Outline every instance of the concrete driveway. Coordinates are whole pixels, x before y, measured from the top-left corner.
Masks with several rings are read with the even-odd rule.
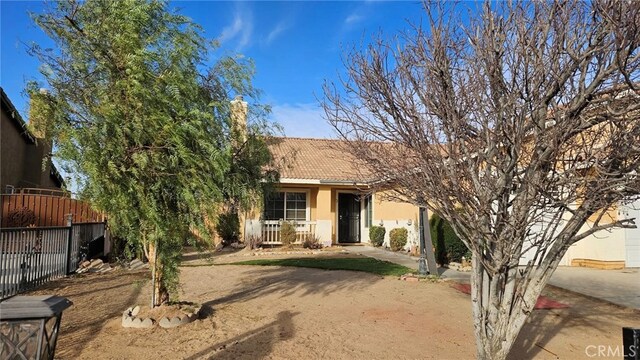
[[[640,309],[640,268],[630,268],[622,270],[602,270],[579,267],[558,267],[553,275],[549,283],[554,286],[619,305],[624,307]],[[348,247],[348,251],[360,254],[378,259],[400,264],[416,270],[418,258],[409,256],[405,253],[393,252],[365,245]],[[470,273],[441,268],[439,273],[442,277],[462,282],[469,282]]]
[[[607,301],[619,305],[631,308],[640,309],[640,268],[629,268],[621,270],[603,270],[579,267],[558,267],[549,282],[549,284],[575,292]]]

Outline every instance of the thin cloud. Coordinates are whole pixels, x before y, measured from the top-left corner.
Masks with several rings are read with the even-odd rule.
[[[253,29],[253,23],[251,14],[248,10],[237,8],[234,14],[234,18],[231,24],[223,28],[221,35],[219,37],[220,44],[226,43],[233,40],[237,40],[237,50],[240,50],[249,45],[252,39]]]
[[[290,104],[274,105],[272,108],[272,119],[283,127],[286,136],[295,137],[328,138],[332,138],[336,136],[332,127],[324,118],[324,112],[317,103],[300,103],[296,104]]]
[[[284,31],[288,29],[290,27],[284,22],[280,22],[270,31],[266,39],[266,44],[268,45],[281,35]]]
[[[344,22],[346,25],[350,25],[358,22],[364,20],[364,16],[360,15],[356,13],[353,13],[347,17]]]

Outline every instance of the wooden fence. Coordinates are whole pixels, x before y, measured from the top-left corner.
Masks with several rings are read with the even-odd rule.
[[[4,194],[0,195],[2,198],[0,211],[1,222],[0,227],[55,226],[65,226],[67,223],[66,215],[71,214],[73,223],[101,222],[105,221],[105,215],[92,209],[88,203],[68,197],[44,194],[37,194],[21,193],[19,194]]]

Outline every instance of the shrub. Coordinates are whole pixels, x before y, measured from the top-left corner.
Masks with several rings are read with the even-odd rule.
[[[320,243],[320,239],[318,235],[307,234],[304,239],[303,244],[303,248],[310,249],[320,249],[324,246]]]
[[[433,244],[436,250],[436,261],[442,265],[451,262],[461,262],[462,257],[470,258],[470,252],[457,235],[447,220],[442,218],[435,213],[430,220],[431,235]]]
[[[261,236],[255,235],[251,235],[245,238],[245,243],[248,248],[252,250],[259,248],[262,244],[263,241]]]
[[[391,230],[389,235],[390,239],[390,246],[393,251],[398,251],[403,249],[407,242],[408,232],[406,228],[396,228]]]
[[[386,230],[383,226],[371,226],[369,231],[369,235],[370,241],[373,246],[378,247],[382,246],[383,243]]]
[[[216,230],[221,239],[222,238],[223,242],[227,244],[237,242],[240,230],[240,224],[238,214],[230,212],[231,213],[224,213],[219,215],[217,221]]]
[[[280,225],[280,239],[283,246],[288,247],[292,246],[296,241],[296,228],[294,223],[285,221]]]

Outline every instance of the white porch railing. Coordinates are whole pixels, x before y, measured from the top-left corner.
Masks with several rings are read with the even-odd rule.
[[[283,221],[273,220],[262,221],[261,231],[262,241],[263,244],[277,245],[282,244],[280,229]],[[297,244],[302,243],[307,236],[316,236],[316,221],[297,221],[292,223],[296,229],[296,236],[295,243]]]

